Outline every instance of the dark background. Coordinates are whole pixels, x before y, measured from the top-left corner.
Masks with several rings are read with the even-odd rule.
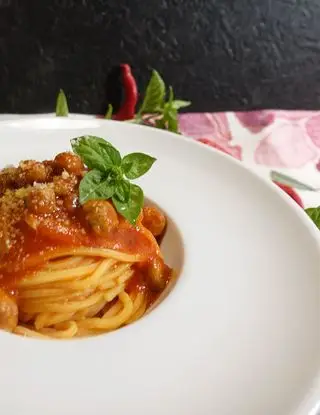
[[[68,96],[71,112],[102,113],[106,108],[106,79],[111,68],[120,63],[131,63],[141,91],[145,87],[150,68],[155,67],[163,76],[168,84],[172,84],[177,96],[193,102],[192,111],[264,108],[320,108],[320,0],[86,0],[0,0],[0,112],[38,112],[53,111],[56,94],[61,86]]]

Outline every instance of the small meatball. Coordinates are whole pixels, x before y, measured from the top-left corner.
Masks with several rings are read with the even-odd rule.
[[[0,288],[0,329],[10,331],[14,330],[18,323],[18,308],[16,303],[12,297],[7,294]]]
[[[90,200],[83,205],[83,209],[86,215],[86,219],[96,234],[100,236],[108,236],[109,232],[116,228],[119,224],[118,216],[114,208],[110,202],[103,200]]]
[[[164,264],[162,260],[160,258],[156,257],[151,262],[148,266],[147,275],[147,279],[148,285],[151,290],[156,292],[161,291],[165,288],[166,282],[164,276]]]
[[[72,174],[70,174],[65,171],[64,171],[61,176],[54,176],[53,181],[54,185],[54,189],[57,196],[65,196],[75,192],[74,191],[74,190],[77,185],[78,181],[76,176]]]
[[[43,165],[44,165],[46,169],[47,181],[48,182],[52,181],[52,176],[53,178],[55,168],[55,164],[53,160],[45,160],[44,162],[43,160]]]
[[[84,170],[84,166],[79,156],[76,155],[70,152],[64,152],[57,155],[54,160],[57,166],[61,168],[62,170],[66,170],[68,173],[72,173],[78,176],[80,176],[83,170]]]
[[[15,179],[17,169],[15,168],[4,168],[0,173],[0,196],[2,196],[5,192],[7,189],[11,189],[14,183],[14,177]]]
[[[28,207],[29,212],[36,214],[45,214],[52,213],[55,209],[56,205],[55,194],[54,190],[48,186],[43,186],[45,187],[34,188],[30,191],[26,199],[27,209]]]
[[[162,212],[157,209],[158,208],[153,207],[149,206],[151,207],[144,207],[143,209],[143,213],[142,224],[156,237],[161,235],[164,231],[166,224],[166,219]]]
[[[37,182],[41,183],[47,181],[47,171],[45,166],[43,163],[31,160],[28,160],[20,162],[18,170],[18,186],[22,181],[22,185],[29,184],[33,184],[31,183]]]
[[[71,213],[79,206],[79,200],[78,195],[74,193],[75,194],[70,194],[65,196],[63,199],[63,204],[66,210]]]

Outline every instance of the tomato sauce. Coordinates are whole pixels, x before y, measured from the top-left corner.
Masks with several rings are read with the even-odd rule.
[[[141,258],[140,264],[147,264],[155,258],[160,256],[159,247],[152,232],[142,225],[142,216],[137,222],[137,226],[132,225],[116,212],[111,202],[102,200],[89,204],[80,205],[78,200],[79,192],[79,185],[84,173],[82,162],[78,160],[76,155],[61,153],[65,156],[58,155],[55,160],[42,162],[28,161],[21,162],[18,168],[11,168],[0,171],[0,288],[14,292],[20,279],[40,269],[48,260],[51,254],[65,248],[92,247],[112,249],[129,254],[138,254]],[[135,268],[135,273],[129,284],[129,289],[144,289],[146,269],[143,265]],[[148,221],[152,224],[150,217],[155,215],[155,211],[148,209]],[[166,266],[164,271],[168,277],[168,271]],[[62,165],[65,158],[65,166]]]
[[[53,214],[37,218],[38,225],[36,230],[31,228],[25,221],[21,220],[17,223],[16,228],[18,232],[7,253],[1,255],[0,270],[0,287],[8,287],[13,288],[19,279],[23,277],[26,273],[30,273],[43,265],[47,260],[47,254],[61,248],[94,247],[113,249],[126,253],[140,255],[147,260],[151,256],[155,255],[155,250],[154,243],[141,232],[139,226],[134,227],[121,219],[119,226],[109,234],[107,238],[102,237],[94,234],[86,222],[81,211],[82,207],[78,207],[75,214],[70,215],[62,209]]]

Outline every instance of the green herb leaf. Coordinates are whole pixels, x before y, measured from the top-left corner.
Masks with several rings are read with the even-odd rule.
[[[178,110],[182,108],[183,108],[187,107],[191,105],[191,103],[190,101],[178,100],[173,100],[171,104],[173,109]]]
[[[310,186],[291,177],[281,173],[275,171],[271,171],[270,174],[271,179],[276,182],[289,186],[296,189],[303,190],[312,191],[316,191],[316,189],[315,188]]]
[[[143,205],[144,199],[144,195],[142,189],[138,186],[130,183],[130,192],[129,197],[127,202],[121,202],[117,196],[115,195],[111,198],[118,212],[124,217],[132,224],[135,225],[137,219],[141,211]]]
[[[118,150],[105,140],[101,138],[87,135],[72,139],[71,143],[73,151],[81,157],[82,161],[86,164],[88,168],[95,169],[106,172],[115,166],[120,166],[121,162],[121,156]]]
[[[113,107],[110,103],[108,106],[108,109],[105,115],[105,119],[112,119],[113,111]]]
[[[67,117],[69,113],[68,105],[66,96],[63,90],[61,88],[60,90],[57,97],[56,104],[56,116],[65,117]]]
[[[167,129],[172,132],[177,133],[178,133],[178,125],[177,110],[171,108],[167,110],[166,110],[164,114],[164,120],[166,121],[167,125]]]
[[[165,92],[165,85],[163,80],[159,73],[155,70],[153,70],[150,80],[147,87],[145,96],[139,112],[140,115],[146,113],[155,113],[160,112],[164,102]]]
[[[130,194],[130,183],[128,180],[122,179],[117,182],[117,186],[115,191],[115,195],[119,201],[123,203],[128,202]]]
[[[305,211],[318,228],[320,229],[320,206],[313,208],[307,208]]]
[[[169,90],[169,98],[167,103],[165,103],[163,113],[163,119],[162,117],[163,122],[167,129],[168,130],[175,133],[178,133],[178,113],[177,109],[173,107],[174,101],[174,95],[172,87],[170,85]]]
[[[133,153],[126,155],[123,159],[121,164],[122,170],[125,175],[128,179],[135,179],[145,174],[152,166],[156,159],[146,154],[142,153]]]
[[[174,99],[174,94],[172,86],[169,86],[169,95],[168,102],[169,106],[171,106]]]
[[[115,181],[103,172],[96,170],[92,170],[85,174],[85,175],[81,181],[79,187],[79,200],[82,205],[89,200],[93,200],[102,199],[106,200],[110,198],[114,195],[115,191]]]

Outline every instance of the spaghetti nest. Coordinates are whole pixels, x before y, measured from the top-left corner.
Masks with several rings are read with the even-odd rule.
[[[147,307],[149,299],[146,290],[142,286],[139,290],[127,291],[126,287],[134,272],[132,265],[140,260],[136,255],[129,255],[106,249],[92,248],[78,248],[73,251],[71,255],[66,256],[67,252],[62,253],[60,257],[49,260],[42,270],[30,277],[26,277],[19,282],[19,297],[20,323],[14,330],[16,334],[43,338],[48,337],[64,339],[82,336],[88,336],[116,329],[137,319],[143,315]]]
[[[20,162],[19,167],[11,167],[0,171],[0,328],[20,335],[42,338],[70,339],[75,337],[88,336],[110,331],[132,322],[142,316],[164,290],[172,276],[172,270],[164,263],[159,244],[166,228],[166,218],[155,206],[142,206],[135,210],[135,220],[129,220],[121,214],[123,206],[111,199],[105,200],[100,198],[80,201],[80,191],[82,180],[92,174],[77,155],[70,153],[60,153],[54,159],[41,162],[29,160]]]

